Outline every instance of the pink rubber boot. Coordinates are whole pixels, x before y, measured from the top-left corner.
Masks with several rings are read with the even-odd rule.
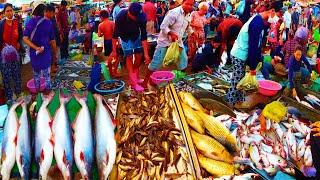
[[[129,77],[130,83],[133,89],[138,92],[143,92],[144,90],[144,88],[137,83],[137,78],[135,73],[129,73]]]

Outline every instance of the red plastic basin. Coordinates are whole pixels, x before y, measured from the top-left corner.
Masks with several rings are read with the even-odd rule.
[[[258,91],[263,95],[268,96],[275,96],[279,91],[280,90],[282,89],[282,86],[278,83],[274,81],[268,80],[259,80],[258,83],[259,83],[259,87]]]

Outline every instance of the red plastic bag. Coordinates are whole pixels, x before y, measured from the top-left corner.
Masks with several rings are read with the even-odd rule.
[[[318,58],[317,61],[317,69],[319,75],[320,73],[320,58]]]

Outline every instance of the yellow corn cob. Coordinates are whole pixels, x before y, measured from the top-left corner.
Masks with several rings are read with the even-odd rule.
[[[209,158],[207,158],[199,154],[198,153],[198,157],[200,165],[200,166],[210,173],[212,175],[216,177],[220,177],[226,175],[234,175],[235,173],[235,168],[233,164],[226,163],[221,161],[214,160]]]
[[[233,158],[226,148],[213,138],[205,135],[200,134],[192,130],[191,131],[191,136],[194,143],[197,148],[201,153],[202,154],[207,157],[213,159],[226,162],[228,163],[232,163],[233,162]]]
[[[209,134],[213,137],[219,142],[230,150],[235,152],[239,150],[238,149],[236,139],[230,132],[221,122],[216,120],[214,117],[207,114],[199,111],[197,114],[202,120],[205,128],[207,129]]]
[[[186,118],[186,120],[189,126],[190,126],[198,132],[198,133],[203,134],[205,133],[205,131],[202,120],[196,113],[198,113],[192,109],[192,108],[187,105],[181,102],[183,110]]]
[[[199,111],[206,112],[206,111],[196,98],[190,93],[181,91],[179,93],[179,97],[181,98],[182,102],[189,106],[193,109]]]

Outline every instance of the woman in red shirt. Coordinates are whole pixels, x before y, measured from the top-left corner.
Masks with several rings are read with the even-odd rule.
[[[0,45],[1,55],[0,68],[3,79],[3,83],[5,90],[5,94],[7,101],[12,100],[13,94],[13,90],[17,98],[21,93],[21,82],[22,84],[21,75],[21,61],[18,53],[20,49],[21,45],[22,35],[22,27],[20,23],[14,19],[13,14],[13,8],[12,4],[6,3],[3,10],[5,17],[0,23]],[[13,87],[10,86],[11,82],[15,86]]]

